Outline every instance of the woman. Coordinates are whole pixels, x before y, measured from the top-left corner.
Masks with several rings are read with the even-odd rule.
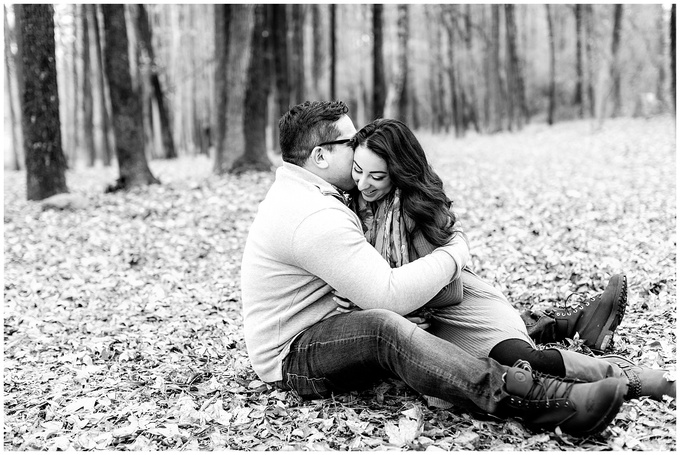
[[[451,201],[444,192],[442,181],[429,165],[421,145],[407,126],[398,120],[379,119],[370,123],[359,131],[350,143],[355,152],[352,174],[358,189],[353,199],[354,209],[362,221],[366,237],[388,261],[392,267],[398,267],[429,253],[446,242],[454,235],[466,236],[457,225],[456,216],[450,211]],[[663,394],[675,396],[675,383],[663,379],[663,371],[640,368],[615,355],[605,360],[565,350],[536,348],[518,312],[497,289],[484,281],[466,266],[458,279],[447,286],[422,309],[431,315],[429,331],[479,357],[488,356],[505,365],[512,365],[521,360],[528,362],[533,369],[556,376],[591,381],[614,375],[626,374],[629,378],[629,396],[650,395],[661,401]]]

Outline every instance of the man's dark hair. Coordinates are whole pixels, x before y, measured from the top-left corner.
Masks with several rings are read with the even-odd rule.
[[[336,140],[340,133],[334,124],[338,120],[350,110],[343,101],[306,101],[292,108],[279,119],[280,145],[283,160],[301,167],[309,156],[311,150],[320,143]]]

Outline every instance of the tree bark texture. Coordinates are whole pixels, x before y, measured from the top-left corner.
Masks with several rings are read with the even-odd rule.
[[[105,40],[104,65],[109,85],[112,108],[113,126],[116,144],[116,153],[120,175],[116,186],[110,189],[126,189],[160,182],[151,173],[144,152],[144,138],[142,128],[142,111],[139,98],[139,93],[133,89],[128,52],[128,41],[124,5],[120,4],[101,5],[104,18]]]
[[[393,73],[387,95],[385,111],[385,116],[389,118],[394,118],[409,123],[407,108],[408,108],[408,79],[407,75],[408,67],[408,44],[409,34],[408,11],[408,5],[401,4],[397,6],[398,13],[397,26],[397,54],[393,64]]]
[[[273,37],[272,41],[275,75],[275,82],[277,98],[278,112],[279,117],[281,116],[291,108],[291,87],[289,62],[288,55],[288,25],[287,4],[273,4],[268,6],[270,9],[269,19]]]
[[[548,27],[550,68],[549,85],[549,103],[547,115],[547,123],[551,126],[554,122],[554,116],[556,91],[555,87],[556,67],[555,43],[554,32],[554,27],[551,9],[551,5],[545,4]]]
[[[373,82],[372,119],[382,118],[384,113],[386,94],[386,85],[383,50],[383,4],[374,4],[372,7],[372,26],[374,43],[373,44]]]
[[[136,26],[140,40],[140,44],[148,59],[146,63],[149,67],[147,74],[149,75],[149,83],[151,87],[153,99],[157,105],[160,123],[160,131],[164,152],[163,156],[167,158],[176,158],[177,154],[174,144],[167,106],[165,102],[165,95],[161,85],[157,67],[156,56],[153,46],[152,32],[147,11],[144,5],[140,4],[132,6],[137,10],[136,18],[137,18]]]
[[[10,169],[19,170],[23,169],[25,165],[25,160],[23,142],[23,136],[21,124],[21,109],[18,88],[17,65],[14,64],[15,60],[20,58],[19,52],[15,58],[12,54],[11,45],[15,41],[14,37],[15,33],[14,29],[10,27],[7,17],[8,13],[8,8],[5,4],[4,9],[4,44],[5,70],[6,74],[5,83],[5,105],[10,117],[5,120],[9,120],[10,124],[6,126],[6,131],[11,131],[12,145],[12,152]]]
[[[249,65],[250,63],[253,20],[253,5],[224,5],[224,7],[231,11],[228,15],[228,43],[225,73],[216,75],[216,79],[221,77],[226,80],[226,97],[224,123],[217,126],[225,130],[224,138],[221,142],[216,144],[216,158],[214,168],[214,173],[221,174],[229,172],[237,158],[245,152],[244,121],[244,108],[246,85]]]
[[[506,3],[505,8],[507,46],[507,71],[509,110],[509,124],[511,129],[522,129],[527,120],[528,112],[526,101],[524,83],[524,78],[522,72],[522,67],[517,48],[517,30],[515,14],[515,5]]]
[[[610,71],[612,83],[612,88],[611,88],[613,97],[612,104],[612,117],[619,117],[622,113],[621,73],[620,70],[620,48],[623,12],[623,4],[616,4],[614,7],[614,24],[613,28],[611,52],[612,56]]]
[[[494,133],[499,132],[503,130],[503,108],[502,87],[500,57],[500,6],[495,4],[491,6],[491,30],[490,51],[488,55],[489,63],[489,69],[490,85],[488,94],[490,107],[489,112],[489,132]]]
[[[19,80],[19,88],[22,111],[22,128],[23,128],[28,200],[41,200],[56,194],[68,192],[65,175],[66,161],[62,150],[59,111],[59,100],[57,84],[53,6],[44,4],[14,5],[17,21],[17,42],[20,54],[21,76]]]
[[[290,58],[292,73],[291,77],[292,81],[291,87],[292,91],[291,96],[292,105],[296,105],[306,100],[305,85],[305,68],[303,31],[306,5],[300,4],[291,4],[290,6],[292,29],[292,37],[290,49]]]
[[[336,70],[337,58],[336,35],[337,20],[336,19],[336,4],[330,4],[330,24],[329,28],[330,50],[330,94],[331,100],[336,100]]]
[[[238,174],[249,170],[264,171],[271,169],[271,165],[267,153],[266,135],[267,117],[267,99],[269,95],[270,80],[268,70],[269,64],[266,51],[267,45],[267,16],[266,5],[254,5],[254,24],[250,52],[250,61],[246,83],[243,125],[245,144],[245,148],[242,155],[234,162],[230,172]]]
[[[88,18],[89,30],[93,43],[93,55],[91,68],[93,72],[93,78],[95,82],[93,93],[93,101],[95,108],[94,127],[98,134],[97,158],[107,167],[111,164],[113,152],[115,145],[112,145],[112,128],[110,114],[110,105],[108,91],[108,84],[105,78],[100,27],[100,23],[98,11],[98,5],[86,5]]]
[[[670,32],[670,58],[671,88],[671,92],[673,103],[673,111],[676,112],[676,41],[676,4],[674,3],[671,7]]]
[[[585,97],[584,87],[585,89],[584,78],[583,61],[584,57],[583,52],[583,6],[580,4],[576,4],[575,7],[576,43],[576,83],[574,97],[574,104],[578,106],[578,114],[580,118],[583,118],[585,113],[584,109]]]
[[[85,159],[88,166],[93,166],[96,159],[96,154],[93,130],[93,102],[91,78],[92,74],[91,70],[90,55],[90,42],[87,13],[86,9],[87,5],[80,4],[76,5],[78,13],[76,17],[77,23],[77,39],[79,44],[79,53],[82,57],[79,59],[78,80],[78,87],[81,94],[79,106],[80,129],[79,130],[80,138],[78,142],[80,150],[79,155]]]

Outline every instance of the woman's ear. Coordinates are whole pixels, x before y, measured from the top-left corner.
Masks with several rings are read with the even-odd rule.
[[[329,164],[325,158],[325,148],[317,146],[313,150],[311,155],[311,159],[315,166],[321,169],[328,169]]]

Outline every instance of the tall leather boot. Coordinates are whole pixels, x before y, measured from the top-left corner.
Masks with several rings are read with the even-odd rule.
[[[563,432],[576,436],[585,436],[603,431],[615,417],[621,406],[626,388],[625,378],[609,378],[589,383],[580,383],[542,374],[532,371],[525,361],[523,368],[515,367],[509,369],[505,375],[505,389],[510,396],[504,399],[500,404],[509,415],[520,418],[528,428],[553,430],[558,426]]]
[[[622,370],[624,375],[628,380],[628,391],[625,398],[630,399],[648,396],[659,401],[664,401],[664,396],[676,398],[676,384],[675,377],[667,371],[638,366],[629,359],[622,356],[612,354],[599,357],[599,359],[609,362]]]
[[[603,353],[610,344],[616,329],[619,325],[624,316],[627,304],[627,279],[625,275],[618,274],[612,276],[604,292],[588,299],[579,304],[577,308],[567,308],[565,303],[564,308],[554,307],[539,312],[525,312],[521,315],[530,336],[536,343],[543,344],[562,341],[566,338],[573,339],[577,333],[586,346],[596,353]]]
[[[610,377],[624,377],[627,381],[627,388],[626,399],[632,399],[647,396],[659,401],[663,401],[663,395],[676,398],[676,387],[675,380],[670,378],[670,373],[664,370],[659,370],[638,366],[627,358],[617,355],[608,355],[593,357],[566,350],[559,350],[564,362],[566,377],[591,382]]]

